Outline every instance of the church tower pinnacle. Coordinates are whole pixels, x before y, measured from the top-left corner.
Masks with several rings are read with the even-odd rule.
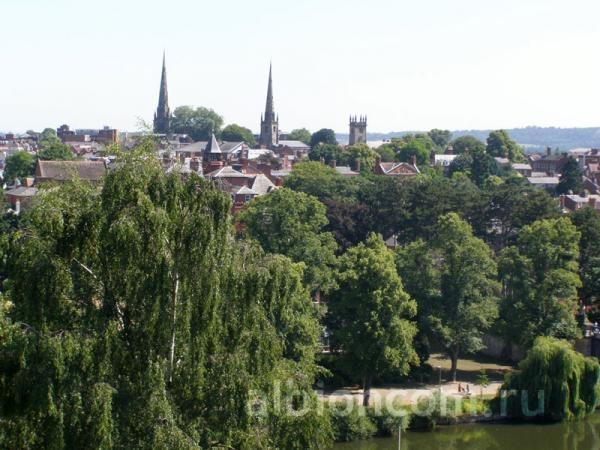
[[[266,103],[264,116],[261,119],[261,129],[259,143],[262,148],[271,148],[277,146],[279,142],[279,135],[278,118],[274,111],[273,91],[272,74],[272,67],[270,64],[268,85]]]
[[[167,76],[165,54],[163,51],[163,60],[161,80],[158,105],[154,118],[154,133],[163,134],[167,134],[170,128],[171,114],[168,101]]]

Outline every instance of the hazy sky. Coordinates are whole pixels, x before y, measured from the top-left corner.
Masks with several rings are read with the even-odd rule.
[[[503,128],[532,125],[549,126],[600,126],[600,2],[596,0],[411,0],[101,0],[0,0],[0,131],[22,131],[69,124],[75,128],[96,128],[106,124],[124,130],[138,130],[138,118],[151,121],[157,103],[162,52],[166,48],[171,109],[182,104],[209,106],[224,116],[226,123],[236,122],[257,132],[265,100],[269,59],[273,61],[275,105],[283,131],[304,126],[312,130],[324,127],[346,132],[348,114],[369,114],[369,132],[445,128],[452,129]]]

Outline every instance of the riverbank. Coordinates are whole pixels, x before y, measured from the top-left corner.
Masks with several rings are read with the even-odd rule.
[[[519,424],[509,422],[503,423],[487,423],[456,425],[440,427],[434,432],[422,432],[410,431],[403,433],[401,450],[446,450],[450,449],[473,450],[507,449],[516,450],[600,450],[600,414],[594,414],[582,420],[550,424],[531,423]],[[331,450],[398,450],[397,437],[375,438],[368,440],[335,444]]]

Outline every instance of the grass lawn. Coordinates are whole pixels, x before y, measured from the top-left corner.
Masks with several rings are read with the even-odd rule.
[[[470,359],[458,359],[457,381],[474,383],[482,368],[485,369],[490,381],[494,381],[499,382],[503,381],[505,373],[512,371],[515,368],[509,364],[503,363],[489,357],[475,355]],[[438,372],[438,367],[442,367],[442,377],[443,381],[450,381],[451,377],[450,374],[451,360],[444,355],[440,354],[432,354],[430,358],[427,362],[433,367],[436,377]]]

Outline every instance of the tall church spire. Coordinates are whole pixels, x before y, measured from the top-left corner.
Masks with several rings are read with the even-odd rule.
[[[260,146],[264,148],[271,148],[277,146],[279,141],[278,115],[277,117],[274,111],[273,91],[272,72],[272,66],[270,63],[267,96],[264,117],[261,117],[261,130],[259,142]]]
[[[163,52],[163,59],[161,80],[158,105],[154,118],[154,133],[166,134],[169,132],[171,116],[170,109],[168,103],[168,95],[167,80],[166,63],[165,52]]]
[[[275,119],[274,106],[273,97],[272,74],[272,64],[270,64],[269,73],[268,86],[266,103],[265,112],[265,119],[270,118]]]

